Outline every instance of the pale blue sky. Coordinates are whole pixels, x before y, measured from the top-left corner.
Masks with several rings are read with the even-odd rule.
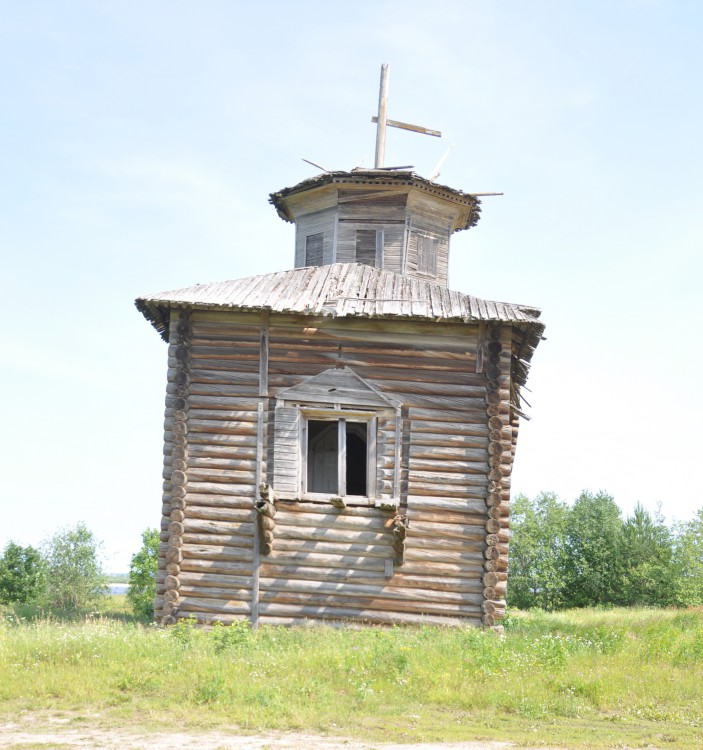
[[[0,374],[3,398],[0,542],[36,543],[61,526],[83,521],[104,541],[108,569],[124,571],[145,527],[159,524],[166,347],[132,305],[138,294],[289,268],[293,263],[293,231],[267,203],[268,194],[316,173],[302,157],[336,170],[372,163],[380,63],[390,62],[390,117],[443,130],[442,140],[391,130],[386,163],[411,165],[428,177],[450,143],[456,144],[438,181],[466,191],[504,191],[504,197],[486,198],[478,227],[454,236],[449,286],[482,297],[541,306],[548,335],[535,356],[530,385],[533,420],[521,428],[513,491],[554,490],[570,501],[584,488],[609,490],[627,514],[637,502],[683,520],[703,505],[697,468],[701,462],[703,410],[699,389],[703,228],[703,93],[703,5],[697,2],[629,0],[494,2],[472,0],[319,2],[103,2],[0,2],[0,220],[2,335]]]

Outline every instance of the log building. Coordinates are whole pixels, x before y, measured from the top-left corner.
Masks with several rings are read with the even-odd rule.
[[[479,197],[430,182],[411,171],[377,169],[325,173],[270,196],[281,218],[296,224],[294,270],[201,285],[138,298],[136,305],[169,345],[165,424],[162,523],[156,615],[165,624],[193,615],[201,623],[249,618],[252,623],[293,624],[311,620],[348,620],[369,623],[499,624],[505,610],[510,508],[510,480],[520,415],[520,391],[544,327],[535,308],[480,299],[446,288],[451,234],[477,224],[480,207]]]

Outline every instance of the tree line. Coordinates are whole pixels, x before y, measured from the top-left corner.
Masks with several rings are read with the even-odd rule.
[[[563,502],[554,493],[544,492],[531,499],[523,495],[516,496],[511,505],[511,528],[508,582],[508,605],[521,609],[536,608],[551,610],[590,606],[703,606],[703,508],[689,521],[667,525],[661,513],[651,513],[638,504],[631,516],[624,518],[613,497],[604,492],[592,493],[584,490],[572,505]]]
[[[39,547],[23,546],[10,540],[0,557],[0,605],[28,605],[60,613],[72,614],[85,612],[98,607],[109,591],[108,579],[103,569],[100,553],[101,543],[84,524],[80,523],[74,527],[62,529],[44,541]],[[142,547],[130,560],[128,599],[136,616],[151,620],[155,595],[159,537],[157,529],[147,529],[142,534]]]

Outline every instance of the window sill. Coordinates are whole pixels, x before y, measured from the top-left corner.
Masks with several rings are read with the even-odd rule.
[[[312,503],[337,507],[349,506],[352,507],[374,507],[391,512],[396,512],[398,508],[399,502],[397,498],[370,498],[363,496],[345,496],[341,498],[337,495],[322,493],[288,493],[282,492],[277,494],[277,500],[287,502],[308,503]]]

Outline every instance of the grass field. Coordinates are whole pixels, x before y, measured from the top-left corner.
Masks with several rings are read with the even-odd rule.
[[[203,729],[235,724],[245,730],[294,729],[397,741],[503,739],[536,746],[543,744],[573,748],[648,747],[700,748],[703,744],[703,610],[579,610],[558,614],[512,613],[504,638],[485,630],[423,627],[389,629],[265,628],[252,632],[244,624],[199,631],[186,622],[166,630],[132,621],[122,597],[113,597],[105,611],[75,622],[48,618],[24,619],[6,611],[0,618],[0,719],[7,720],[21,711],[99,713],[103,721],[159,729]]]

